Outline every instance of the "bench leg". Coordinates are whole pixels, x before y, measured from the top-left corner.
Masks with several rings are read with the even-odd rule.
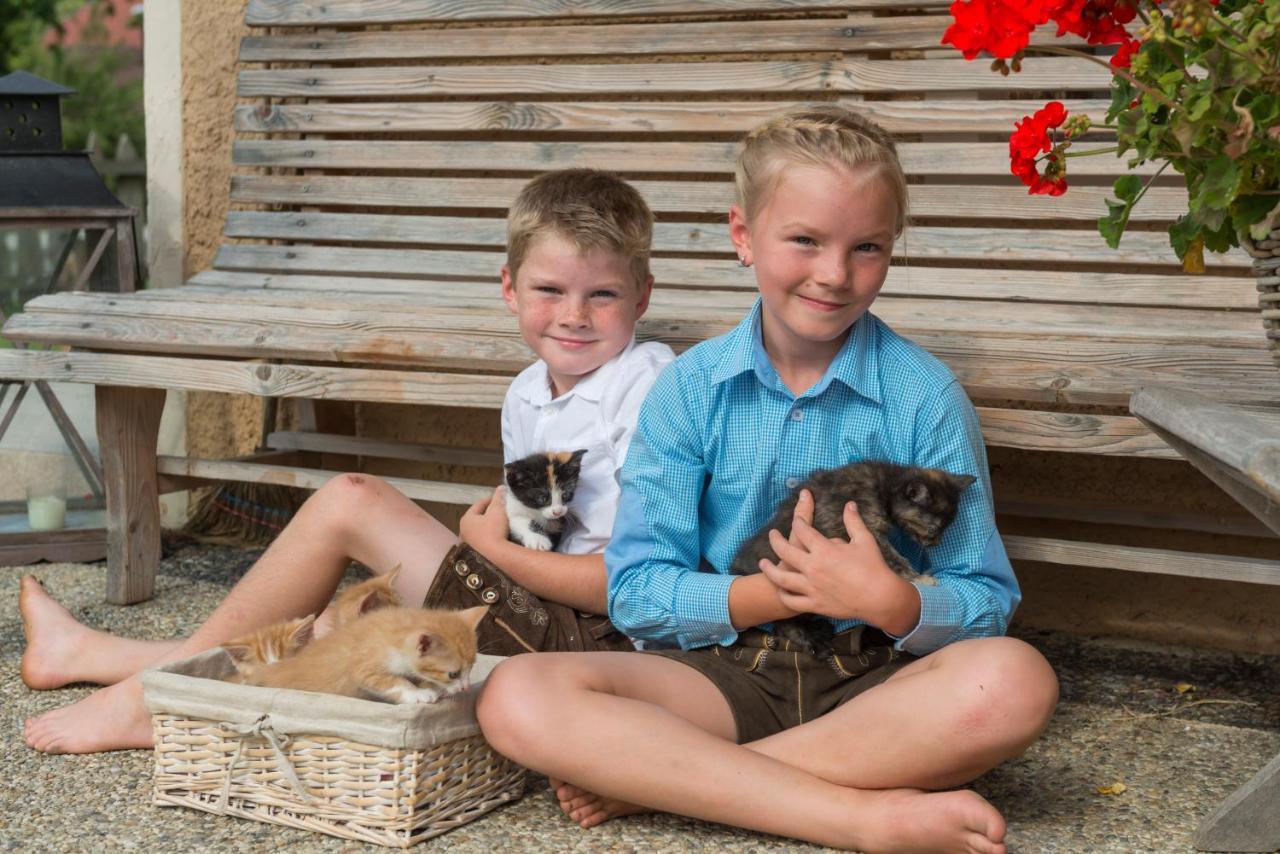
[[[97,429],[101,451],[107,511],[108,555],[107,601],[116,604],[132,604],[151,598],[160,555],[160,534],[156,460],[159,426],[165,398],[165,390],[99,386],[96,390]]]
[[[1277,755],[1247,783],[1226,799],[1216,811],[1201,824],[1194,839],[1194,847],[1200,851],[1223,852],[1272,852],[1280,849],[1280,755]]]

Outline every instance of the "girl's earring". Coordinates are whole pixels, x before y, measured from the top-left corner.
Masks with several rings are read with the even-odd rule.
[[[742,256],[739,256],[738,259],[740,266],[744,268],[748,268],[752,265]]]

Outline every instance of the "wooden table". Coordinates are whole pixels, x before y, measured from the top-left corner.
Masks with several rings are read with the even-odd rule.
[[[1226,405],[1192,393],[1157,386],[1142,388],[1131,397],[1130,411],[1271,529],[1280,534],[1280,420],[1256,415],[1239,407]],[[1200,825],[1193,842],[1200,851],[1269,852],[1280,850],[1280,755],[1276,756]]]

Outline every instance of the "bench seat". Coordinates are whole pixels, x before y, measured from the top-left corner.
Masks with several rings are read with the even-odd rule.
[[[157,552],[156,493],[226,479],[315,487],[335,473],[313,463],[323,454],[436,462],[489,472],[501,460],[496,447],[467,448],[299,430],[272,433],[267,452],[232,460],[155,457],[155,435],[164,389],[238,393],[316,403],[399,403],[436,407],[439,419],[458,408],[498,411],[509,379],[533,359],[497,291],[507,205],[527,179],[546,169],[583,166],[618,170],[640,189],[657,215],[652,266],[658,285],[638,334],[681,350],[733,327],[755,299],[752,272],[738,267],[728,236],[734,142],[742,132],[796,102],[837,102],[856,108],[896,135],[911,186],[912,218],[874,312],[950,365],[974,401],[990,448],[1169,461],[1181,457],[1127,411],[1133,391],[1152,383],[1198,393],[1280,420],[1276,369],[1268,353],[1245,255],[1209,256],[1204,275],[1184,275],[1173,260],[1164,230],[1186,205],[1175,175],[1155,178],[1117,251],[1106,248],[1094,227],[1125,161],[1103,156],[1070,161],[1071,190],[1060,199],[1029,195],[1008,172],[1007,138],[1014,122],[1053,97],[1101,122],[1108,106],[1107,73],[1091,63],[1033,55],[1020,74],[1002,77],[938,44],[950,19],[941,0],[852,0],[815,4],[798,0],[521,0],[499,3],[250,0],[240,52],[226,239],[210,266],[181,287],[126,295],[65,293],[35,299],[3,327],[8,340],[61,346],[54,350],[0,350],[0,376],[96,384],[112,543],[107,596],[120,603],[149,597]],[[1013,559],[1280,584],[1280,561],[1240,555],[1194,553],[1016,533],[1006,538]],[[1251,521],[1153,509],[1074,505],[1051,494],[1003,501],[996,484],[1001,514],[1106,527],[1112,523],[1272,538]],[[401,478],[392,481],[414,499],[466,505],[487,492],[490,473],[471,484]]]

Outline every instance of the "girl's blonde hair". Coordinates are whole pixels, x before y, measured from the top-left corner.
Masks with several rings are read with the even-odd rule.
[[[837,166],[852,170],[873,169],[886,180],[896,199],[898,208],[895,235],[901,234],[907,222],[908,202],[907,182],[892,137],[875,123],[847,109],[834,105],[815,105],[791,110],[751,130],[740,144],[735,171],[737,201],[749,223],[772,193],[785,165]]]

